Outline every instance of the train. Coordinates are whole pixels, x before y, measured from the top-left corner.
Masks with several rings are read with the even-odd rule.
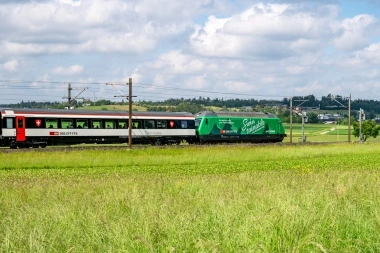
[[[195,120],[197,141],[201,143],[235,142],[251,142],[255,143],[276,142],[282,142],[286,134],[281,120],[276,116],[274,114],[261,112],[223,112],[203,111],[195,115]]]
[[[187,112],[154,112],[132,111],[131,134],[133,144],[141,144],[162,145],[187,143],[192,144],[229,142],[282,142],[286,134],[281,121],[275,114],[256,112],[220,112],[204,111],[194,114]],[[4,147],[8,146],[12,149],[21,148],[44,148],[51,145],[66,145],[86,143],[126,143],[129,139],[129,112],[120,110],[111,111],[105,110],[97,111],[85,110],[1,108],[0,113],[0,145]]]

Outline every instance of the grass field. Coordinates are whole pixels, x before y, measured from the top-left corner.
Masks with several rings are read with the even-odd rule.
[[[348,126],[344,125],[326,124],[304,124],[304,133],[308,142],[348,142]],[[292,142],[302,142],[302,125],[298,123],[292,125],[292,137],[293,135]],[[290,128],[289,124],[284,124],[285,129],[287,136],[284,140],[284,142],[290,142],[290,135],[289,137],[290,132],[289,128]],[[354,137],[352,133],[353,133],[353,129],[351,126],[351,136],[350,141],[357,141],[359,137]],[[377,139],[369,138],[367,142],[377,141]]]
[[[0,152],[0,252],[380,252],[379,230],[380,226],[380,161],[379,157],[380,143],[351,144],[335,144],[252,146],[225,146],[177,148],[149,148],[137,150],[77,150],[57,151],[51,150],[26,152],[22,151]]]

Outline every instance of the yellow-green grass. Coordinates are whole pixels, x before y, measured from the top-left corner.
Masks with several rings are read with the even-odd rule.
[[[124,150],[82,151],[73,149],[62,151],[25,152],[21,151],[0,153],[0,252],[379,252],[380,206],[380,158],[380,144],[344,144],[322,145],[224,146],[177,148],[150,148],[138,150]]]
[[[307,142],[348,142],[348,126],[344,125],[326,124],[304,124],[304,133]],[[296,123],[292,125],[292,142],[302,142],[302,124]],[[284,124],[284,126],[287,136],[284,140],[284,142],[290,142],[290,124]],[[350,141],[356,141],[359,139],[353,136],[353,129],[351,126],[351,136]],[[376,141],[378,140],[370,137],[367,141],[370,142]]]

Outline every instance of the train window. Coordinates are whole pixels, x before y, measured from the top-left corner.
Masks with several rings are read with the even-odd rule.
[[[61,127],[64,128],[73,128],[73,120],[71,119],[61,119]]]
[[[187,123],[187,128],[190,129],[195,129],[195,122],[191,120],[188,120]]]
[[[154,129],[155,127],[154,120],[144,120],[144,128],[147,129]]]
[[[23,119],[19,118],[17,121],[18,128],[23,128],[24,123],[23,125],[24,122]]]
[[[156,121],[157,127],[157,129],[166,129],[167,127],[167,121],[165,120],[158,120]]]
[[[111,129],[115,128],[115,121],[113,120],[105,120],[105,125],[107,129]]]
[[[175,128],[175,123],[172,119],[170,122],[169,120],[169,128]]]
[[[6,121],[5,128],[14,128],[13,123],[13,119],[11,118],[6,118]]]
[[[46,128],[58,128],[58,119],[46,119]]]
[[[93,123],[91,125],[93,129],[96,129],[103,128],[102,125],[102,121],[100,120],[94,120],[90,121]]]
[[[80,119],[76,120],[76,128],[88,128],[88,120],[84,119]]]
[[[132,123],[132,128],[135,129],[141,129],[142,127],[142,121],[140,120],[133,120]]]
[[[182,122],[181,120],[181,127],[182,129],[186,129],[188,126],[187,121],[183,120]]]
[[[123,129],[123,128],[127,129],[128,128],[128,124],[127,120],[118,120],[118,128]]]

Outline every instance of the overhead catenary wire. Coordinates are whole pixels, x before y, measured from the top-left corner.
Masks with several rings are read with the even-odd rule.
[[[172,98],[186,98],[207,97],[211,99],[222,99],[227,100],[241,98],[265,98],[269,100],[276,100],[286,98],[285,96],[266,94],[245,93],[231,92],[226,92],[207,90],[198,90],[174,86],[166,86],[137,82],[134,85],[134,94],[140,98],[145,98],[142,100],[151,99],[156,101],[165,100]],[[72,81],[60,81],[30,80],[0,80],[0,88],[15,91],[19,90],[23,92],[26,90],[44,90],[44,96],[47,101],[51,98],[58,97],[62,97],[67,91],[67,84],[70,83],[77,86],[75,87],[82,88],[80,85],[84,85],[89,86],[87,90],[91,92],[98,92],[102,98],[110,95],[108,99],[113,101],[118,99],[113,97],[116,93],[112,90],[105,87],[105,83],[125,84],[128,82],[118,81],[103,82],[97,81],[98,82]],[[35,97],[42,96],[39,94],[26,94],[2,93],[0,96],[0,100],[13,100],[8,97],[3,99],[3,96],[12,96]],[[62,92],[61,96],[56,96],[49,94],[51,91]],[[315,96],[313,97],[319,100],[327,96]],[[159,92],[160,90],[165,91],[170,90],[174,92]],[[94,96],[85,96],[90,100]],[[307,96],[294,96],[292,97],[309,97]],[[126,93],[127,91],[121,89],[119,90]],[[13,84],[24,84],[22,85],[11,85]],[[350,99],[355,100],[355,97]],[[12,99],[17,100],[18,98]]]

